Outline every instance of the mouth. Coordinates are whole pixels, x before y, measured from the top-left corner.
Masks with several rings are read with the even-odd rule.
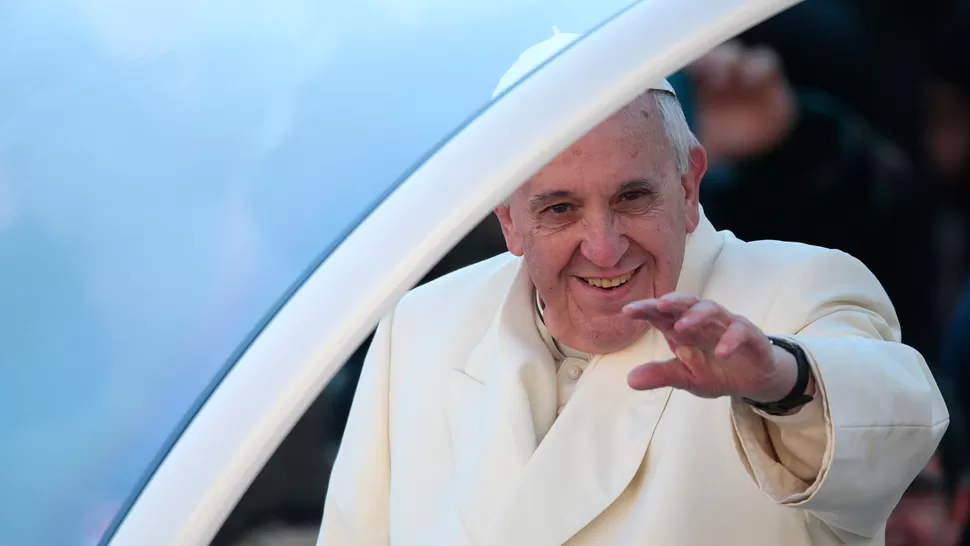
[[[577,277],[590,286],[604,290],[610,291],[615,290],[627,284],[640,269],[638,266],[637,268],[629,272],[619,276],[609,278],[599,277]]]

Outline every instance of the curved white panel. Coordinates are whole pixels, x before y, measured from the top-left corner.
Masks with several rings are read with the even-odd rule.
[[[219,386],[164,461],[110,542],[116,546],[190,546],[207,544],[280,441],[384,312],[497,203],[568,145],[637,95],[648,80],[672,73],[718,43],[797,2],[793,0],[645,0],[574,45],[486,110],[408,178],[314,273],[273,320]]]

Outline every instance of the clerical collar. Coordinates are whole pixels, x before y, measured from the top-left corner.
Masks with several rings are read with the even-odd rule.
[[[535,294],[536,325],[539,331],[540,335],[553,355],[557,362],[562,360],[567,357],[576,358],[588,361],[590,358],[590,354],[576,350],[554,339],[546,326],[544,322],[544,312],[542,304],[536,289]]]

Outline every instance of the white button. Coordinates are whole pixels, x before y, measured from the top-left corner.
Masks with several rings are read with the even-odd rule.
[[[560,373],[565,374],[570,380],[577,380],[582,374],[587,364],[584,360],[572,357],[570,357],[563,360],[560,370]]]

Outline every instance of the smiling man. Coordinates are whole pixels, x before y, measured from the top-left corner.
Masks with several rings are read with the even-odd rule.
[[[919,353],[902,344],[894,309],[878,282],[861,263],[842,252],[778,241],[744,242],[716,229],[704,218],[698,196],[707,156],[690,131],[670,84],[661,81],[564,151],[496,209],[510,253],[458,271],[412,291],[379,325],[367,359],[329,487],[320,545],[707,545],[881,544],[890,511],[934,451],[949,421],[938,389]],[[576,37],[561,34],[526,51],[501,82],[500,90]]]

